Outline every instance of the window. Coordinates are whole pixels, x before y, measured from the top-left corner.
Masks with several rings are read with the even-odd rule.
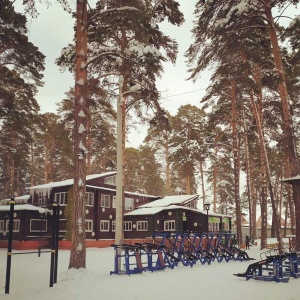
[[[38,195],[38,205],[43,206],[41,205],[46,205],[47,203],[47,197],[43,194],[45,193],[39,192]]]
[[[115,175],[113,176],[107,177],[104,179],[104,183],[107,184],[116,186],[116,177]]]
[[[67,205],[67,197],[68,193],[66,192],[63,192],[59,193],[55,193],[54,197],[54,201],[58,204],[63,206]]]
[[[132,231],[132,221],[124,221],[123,226],[124,231]]]
[[[101,207],[105,207],[109,208],[110,206],[110,195],[101,194]]]
[[[0,232],[4,232],[4,220],[0,220]]]
[[[125,208],[123,209],[128,210],[133,210],[134,208],[134,199],[132,198],[126,198],[125,196]]]
[[[196,208],[196,201],[194,200],[190,202],[186,205],[186,207],[195,208]]]
[[[107,231],[105,232],[109,231],[109,221],[107,220],[104,220],[100,221],[100,231]]]
[[[41,219],[43,220],[39,219],[31,219],[30,222],[30,232],[47,232],[47,220]]]
[[[112,231],[115,232],[115,228],[116,222],[114,221],[112,221]]]
[[[85,224],[86,224],[85,228],[86,232],[92,232],[93,230],[93,220],[87,219]]]
[[[86,192],[86,205],[89,206],[94,206],[94,193],[90,192]]]
[[[13,232],[19,232],[20,228],[20,221],[19,219],[15,219],[14,221],[13,219]],[[6,223],[6,231],[9,231],[9,220],[7,220]]]
[[[229,230],[229,223],[225,222],[221,224],[223,224],[223,230],[227,230],[225,231]]]
[[[112,207],[112,208],[116,208],[116,196],[113,196]]]
[[[213,227],[215,228],[213,230],[215,231],[219,231],[219,223],[212,223],[215,225]]]
[[[137,231],[147,231],[148,229],[148,221],[137,221]]]
[[[59,231],[62,232],[66,232],[67,230],[67,220],[65,219],[59,219]]]
[[[175,220],[166,220],[168,221],[164,221],[164,231],[175,231]]]

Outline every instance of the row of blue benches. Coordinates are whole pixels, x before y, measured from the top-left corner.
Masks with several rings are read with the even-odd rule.
[[[115,267],[111,274],[134,274],[149,270],[150,271],[162,270],[166,268],[173,268],[179,264],[191,267],[198,262],[202,264],[210,264],[215,261],[219,262],[232,260],[236,261],[251,260],[246,252],[236,246],[236,239],[234,234],[230,233],[223,233],[217,235],[213,233],[196,233],[186,232],[182,233],[156,232],[152,237],[151,242],[139,243],[132,245],[126,244],[118,245],[114,244],[115,256]]]

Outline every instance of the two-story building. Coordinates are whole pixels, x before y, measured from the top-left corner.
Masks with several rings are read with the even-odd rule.
[[[164,197],[128,192],[124,192],[124,221],[123,226],[125,239],[143,239],[149,237],[156,231],[189,231],[198,232],[207,230],[207,213],[197,209],[199,195],[177,195]],[[17,241],[44,240],[51,237],[52,206],[55,201],[59,206],[59,236],[61,240],[70,240],[70,225],[73,196],[73,179],[66,180],[30,187],[30,196],[16,197],[14,220],[13,239]],[[108,173],[89,175],[86,178],[86,238],[91,241],[110,240],[112,244],[115,236],[116,202],[116,172],[106,172]],[[7,240],[6,234],[8,226],[9,199],[0,202],[0,241]],[[221,229],[230,230],[230,217],[209,213],[210,230],[217,231]]]

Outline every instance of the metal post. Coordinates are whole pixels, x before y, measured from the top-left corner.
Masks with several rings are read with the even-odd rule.
[[[207,214],[207,232],[209,232],[209,219],[208,212],[210,208],[210,206],[211,204],[209,200],[205,200],[204,205],[204,209],[206,210]]]
[[[209,220],[208,213],[208,209],[206,209],[207,213],[207,232],[209,232]]]
[[[54,276],[54,283],[57,283],[57,276],[58,262],[58,258],[59,234],[59,209],[60,207],[58,203],[57,205],[55,221],[55,259]]]
[[[5,290],[5,294],[9,294],[10,282],[11,264],[12,247],[13,233],[13,225],[14,209],[14,205],[15,203],[14,198],[11,198],[10,204],[9,223],[8,245],[7,254],[7,258],[6,277]]]
[[[115,244],[120,246],[123,242],[123,159],[122,142],[123,130],[122,126],[123,122],[123,115],[122,108],[124,104],[123,101],[121,83],[120,85],[119,92],[120,94],[118,98],[117,109],[117,160],[116,191],[116,219],[115,240]],[[116,256],[118,257],[117,262],[117,266],[115,266],[115,272],[121,270],[121,247],[117,247],[116,252]]]
[[[42,236],[42,214],[40,214],[40,234],[39,239],[38,252],[38,256],[39,258],[41,254],[41,250]]]
[[[57,211],[57,204],[55,203],[53,203],[53,210],[52,227],[52,231],[51,248],[51,254],[50,271],[50,283],[49,287],[53,287],[54,279],[54,274],[55,256],[55,222]]]

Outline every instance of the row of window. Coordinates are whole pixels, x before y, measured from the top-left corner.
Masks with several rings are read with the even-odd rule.
[[[0,220],[0,232],[8,231],[9,229],[9,220]],[[14,221],[13,219],[13,232],[19,232],[20,228],[20,221],[19,219],[15,219]]]
[[[47,232],[47,220],[34,219],[30,219],[30,232]],[[147,231],[148,229],[148,221],[137,221],[136,225],[137,231]],[[110,231],[110,221],[108,220],[101,220],[100,223],[100,231],[106,232]],[[3,221],[5,220],[0,220],[0,233],[7,232],[9,229],[9,220]],[[123,225],[124,231],[132,231],[133,225],[132,226],[132,221],[124,221]],[[20,230],[20,221],[19,219],[15,219],[14,221],[13,219],[13,232],[19,232]],[[86,232],[92,232],[93,230],[93,220],[89,219],[87,220],[86,221]],[[112,221],[112,231],[115,231],[115,221]]]
[[[148,231],[148,221],[138,221],[133,225],[132,221],[123,221],[123,227],[124,231],[131,231],[135,227],[137,231]],[[47,220],[31,219],[30,222],[30,232],[47,232]],[[115,232],[115,221],[105,220],[100,220],[100,231],[105,232],[110,232],[110,221],[111,223],[111,231]],[[175,231],[176,229],[175,224],[175,220],[165,220],[164,223],[164,231]],[[3,221],[5,220],[0,220],[0,233],[5,232],[3,231],[8,231],[9,220]],[[20,220],[16,218],[13,222],[13,232],[19,232],[20,228]],[[86,232],[93,232],[93,220],[89,219],[86,222]],[[209,231],[219,231],[219,223],[209,223]],[[229,228],[228,224],[223,223],[223,229],[228,230]]]
[[[111,195],[101,194],[100,206],[106,208],[116,208],[116,196],[113,196],[111,204]],[[54,201],[59,204],[63,206],[67,205],[68,192],[61,192],[59,193],[55,193],[54,197]],[[133,210],[134,208],[134,199],[132,198],[125,197],[124,209],[127,210]],[[94,193],[90,192],[86,192],[86,205],[89,206],[94,206]],[[47,200],[42,193],[38,193],[38,204],[41,205],[45,205]]]
[[[54,196],[54,201],[59,204],[63,206],[67,205],[68,192],[61,192],[59,193],[55,193]],[[94,193],[90,192],[86,192],[86,205],[89,206],[94,206]],[[47,203],[47,197],[42,193],[38,193],[38,205],[41,206],[46,205]]]
[[[108,208],[113,207],[111,208],[116,208],[116,196],[113,196],[112,203],[111,205],[110,202],[110,195],[101,194],[101,198],[100,205],[101,207]],[[127,210],[133,210],[134,208],[134,199],[132,198],[125,197],[124,209]]]

